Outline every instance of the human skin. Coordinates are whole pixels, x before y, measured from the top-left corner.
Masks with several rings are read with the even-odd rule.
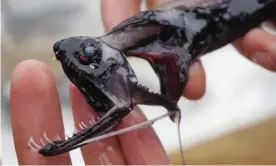
[[[68,165],[72,163],[68,153],[53,157],[48,158],[44,157],[28,148],[27,143],[31,135],[37,143],[46,130],[48,137],[53,138],[58,134],[61,138],[64,132],[62,120],[61,108],[53,75],[48,66],[37,60],[26,60],[17,65],[13,72],[11,80],[10,99],[10,105],[12,129],[14,140],[15,148],[19,164],[26,164],[46,165],[57,164]],[[143,128],[93,143],[80,148],[85,162],[85,164],[151,164],[153,165],[158,164],[163,165],[170,164],[169,160],[159,140],[152,127]],[[241,39],[235,42],[238,49],[249,59],[271,71],[276,71],[276,51],[275,49],[276,37],[258,28],[256,28],[248,33]],[[102,7],[103,21],[107,31],[126,18],[135,15],[140,9],[138,0],[102,0]],[[199,60],[191,66],[189,73],[189,81],[183,93],[184,96],[190,99],[197,99],[201,98],[205,91],[205,72]],[[92,116],[96,116],[96,111],[87,104],[84,97],[74,85],[70,84],[69,89],[73,116],[77,128],[80,121],[84,121],[87,125],[88,118]],[[147,119],[137,106],[117,127],[117,129],[124,128]],[[161,2],[152,0],[148,5],[150,8]],[[259,52],[264,52],[261,54],[256,54]],[[118,10],[123,8],[125,10]]]

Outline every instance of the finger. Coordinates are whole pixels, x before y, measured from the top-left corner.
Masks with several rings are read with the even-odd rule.
[[[112,137],[97,141],[81,147],[81,151],[86,164],[90,165],[95,164],[99,165],[100,164],[124,164],[124,159],[122,151],[121,151],[119,142],[117,138],[118,137]],[[71,83],[69,87],[70,93],[70,97],[72,108],[74,119],[76,126],[80,130],[79,124],[83,121],[83,122],[88,128],[92,125],[88,122],[90,121],[94,121],[94,123],[97,119],[97,114],[93,108],[91,108],[91,106],[87,104],[87,102],[84,97],[78,89],[72,84]]]
[[[147,2],[146,0],[147,8],[147,9],[151,9],[155,7],[163,4],[170,1],[171,0],[148,0]]]
[[[186,97],[191,100],[197,100],[201,98],[205,93],[206,87],[206,78],[204,69],[200,61],[198,60],[197,60],[190,66],[188,74],[188,81],[184,89],[183,94]]]
[[[271,20],[263,22],[260,27],[261,27],[261,29],[267,32],[273,34],[271,35],[276,35],[276,18],[273,20]]]
[[[120,143],[124,153],[127,164],[132,164],[139,165],[146,164],[153,165],[158,164],[162,165],[169,164],[170,162],[163,147],[158,138],[152,127],[146,127],[130,131],[120,135],[119,136]],[[147,120],[140,109],[137,106],[129,115],[125,117],[117,127],[117,130],[125,128],[136,124],[143,121]]]
[[[101,2],[101,6],[102,20],[106,31],[109,31],[118,24],[122,21],[128,18],[133,16],[139,12],[140,12],[140,0],[102,0]]]
[[[255,28],[257,29],[252,30],[248,33],[241,39],[236,42],[235,41],[235,45],[241,53],[242,54],[249,59],[257,64],[258,64],[267,69],[272,71],[276,71],[276,36],[264,31],[259,28]]]
[[[62,138],[63,128],[61,109],[53,75],[45,64],[35,60],[28,60],[19,64],[14,70],[12,75],[10,95],[12,132],[13,134],[16,152],[19,164],[41,164],[45,165],[60,164],[72,164],[68,153],[53,157],[45,157],[36,152],[32,151],[27,144],[31,135],[35,141],[41,145],[40,139],[45,131],[50,139],[54,139],[57,134]],[[43,139],[43,140],[46,144],[47,140]]]

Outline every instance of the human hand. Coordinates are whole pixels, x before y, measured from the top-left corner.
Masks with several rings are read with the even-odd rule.
[[[15,148],[19,164],[29,165],[33,164],[38,165],[68,165],[72,163],[68,152],[64,154],[52,157],[45,157],[33,151],[29,148],[27,143],[31,136],[34,138],[35,142],[40,143],[40,138],[43,138],[43,142],[47,142],[43,137],[44,131],[52,141],[58,134],[60,138],[64,139],[64,128],[62,118],[61,107],[58,96],[54,78],[52,73],[46,65],[36,60],[26,60],[21,63],[14,69],[11,80],[10,99],[11,122]],[[159,164],[165,165],[170,164],[169,160],[159,140],[152,127],[148,127],[135,130],[116,136],[97,141],[81,147],[82,155],[86,165],[97,164],[118,164],[122,165],[133,164],[148,164],[152,165]],[[69,88],[72,111],[76,128],[79,128],[78,125],[82,120],[86,125],[91,117],[96,117],[96,112],[87,103],[85,99],[78,89],[74,85],[70,84]],[[119,129],[133,125],[146,120],[146,118],[138,107],[134,109],[127,117],[126,116],[116,128]]]
[[[276,71],[276,36],[264,31],[260,28],[255,28],[249,32],[242,38],[234,42],[234,44],[241,54],[257,64],[267,69],[272,71]],[[107,31],[125,19],[129,17],[133,16],[140,11],[140,0],[102,0],[102,15],[104,25]],[[205,91],[206,81],[204,68],[199,60],[196,60],[190,67],[188,75],[188,80],[187,84],[184,89],[183,95],[189,99],[194,100],[200,99],[204,95]],[[166,2],[171,0],[151,0],[147,2],[147,8],[149,9]],[[276,32],[276,18],[274,22]]]

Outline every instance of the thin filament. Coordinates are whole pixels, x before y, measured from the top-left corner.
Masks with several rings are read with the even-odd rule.
[[[181,112],[179,111],[177,115],[177,121],[178,135],[179,143],[180,153],[182,161],[182,164],[185,165],[184,155],[183,152],[182,147],[183,149],[181,138],[181,132],[180,128],[181,120]]]
[[[79,146],[81,145],[90,143],[96,141],[106,138],[121,134],[126,132],[134,130],[140,128],[152,125],[154,123],[159,120],[164,119],[162,118],[168,117],[172,114],[176,112],[167,112],[167,113],[152,119],[153,120],[148,120],[132,126],[116,131],[105,134],[94,138],[89,139],[75,146]]]

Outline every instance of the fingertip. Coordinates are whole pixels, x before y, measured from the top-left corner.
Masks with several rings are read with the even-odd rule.
[[[151,1],[146,1],[147,5],[147,9],[151,9],[155,7],[163,4],[168,2],[170,0],[149,0]]]
[[[204,69],[202,63],[198,60],[197,60],[190,66],[188,74],[188,80],[183,92],[183,95],[187,98],[191,100],[197,100],[201,98],[205,94],[206,88],[206,78]]]
[[[34,68],[41,66],[43,69],[49,70],[48,69],[47,65],[42,62],[35,59],[27,59],[29,60],[24,60],[22,61],[15,67],[14,72],[17,72],[19,70],[20,72],[20,68],[21,70],[23,66],[25,68],[23,69]]]
[[[24,84],[28,84],[28,86],[31,82],[29,81],[41,79],[40,81],[36,81],[36,84],[35,86],[40,87],[37,83],[41,84],[42,86],[43,87],[49,85],[47,86],[51,86],[53,81],[54,82],[55,82],[54,77],[47,65],[37,60],[29,59],[31,60],[26,60],[19,63],[12,72],[11,83],[16,84],[20,85],[18,86],[23,86]]]
[[[276,53],[275,49],[276,41],[276,36],[259,28],[255,28],[249,32],[242,38],[235,42],[235,45],[240,53],[253,62],[267,69],[272,71],[276,71]]]
[[[264,32],[259,28],[255,28],[250,31],[245,35],[241,38],[235,42],[236,45],[239,51],[245,56],[250,59],[251,54],[250,54],[252,50],[258,50],[262,49],[262,45],[261,44],[258,40],[259,37],[264,35]]]
[[[241,50],[247,54],[244,56],[251,57],[253,52],[263,52],[267,51],[268,47],[272,44],[276,43],[276,36],[269,33],[259,28],[255,28],[247,33],[245,36],[238,40],[239,49],[243,49]]]
[[[35,99],[35,98],[40,96],[43,95],[46,97],[53,98],[51,100],[56,102],[58,103],[52,103],[58,105],[59,105],[59,101],[57,91],[56,89],[54,76],[52,72],[50,70],[47,65],[37,60],[35,60],[29,59],[31,60],[26,60],[19,63],[15,68],[12,73],[11,80],[10,97],[11,103],[16,102],[14,103],[20,102],[23,104],[27,104],[31,103],[31,99]],[[29,100],[25,99],[27,103],[25,103],[19,98],[24,96],[29,96]],[[15,107],[19,107],[15,104],[11,104],[11,108]],[[13,110],[16,111],[16,109]]]

